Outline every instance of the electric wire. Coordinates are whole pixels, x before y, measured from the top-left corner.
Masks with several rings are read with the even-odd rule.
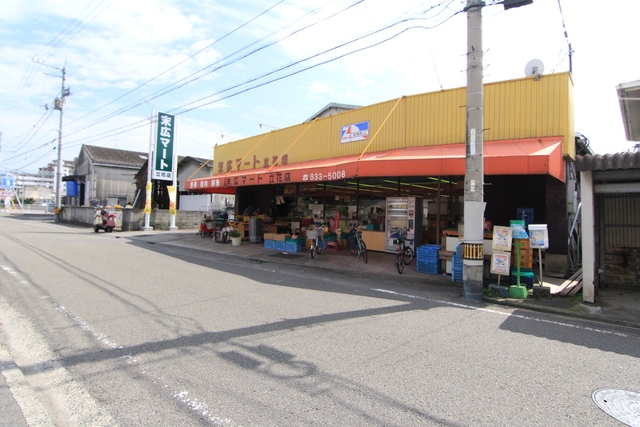
[[[286,0],[280,0],[280,1],[239,26],[235,28],[218,39],[179,62],[175,64],[166,70],[148,80],[113,100],[86,114],[76,119],[69,122],[68,125],[91,115],[101,110],[106,107],[140,89],[164,75],[213,46],[244,27],[285,1]]]
[[[37,74],[38,66],[34,65],[34,62],[43,62],[51,55],[43,56],[50,49],[61,43],[64,39],[70,35],[71,33],[67,31],[71,26],[76,27],[81,23],[80,18],[84,13],[96,0],[92,0],[89,4],[52,39],[35,54],[32,61],[25,71],[19,83],[16,87],[14,94],[10,99],[5,110],[12,110],[16,101],[22,98],[26,90],[31,86],[36,75]],[[96,15],[79,30],[74,36],[87,26],[97,15]],[[38,61],[35,59],[40,57]],[[112,0],[109,4],[110,4],[114,1]]]
[[[239,85],[224,89],[216,93],[181,106],[166,112],[180,115],[241,94],[300,73],[334,61],[355,53],[377,46],[397,37],[410,29],[431,29],[443,24],[461,12],[455,13],[436,25],[430,27],[420,26],[416,26],[408,27],[385,39],[372,44],[340,55],[329,59],[272,79],[259,83],[255,85],[232,93],[214,100],[188,108],[189,106],[230,90],[239,86]],[[66,147],[70,147],[94,142],[128,132],[148,125],[150,119],[146,118],[137,122],[95,135],[70,142]],[[243,84],[255,81],[267,75],[273,74],[274,71],[244,82]],[[306,58],[283,68],[287,68],[310,58]],[[336,50],[337,46],[328,50]],[[386,29],[394,25],[389,25]],[[310,56],[313,57],[320,54]]]
[[[263,38],[246,46],[195,72],[149,95],[142,99],[121,108],[105,116],[101,117],[86,125],[68,131],[66,135],[71,135],[105,121],[118,115],[136,108],[142,105],[183,87],[204,77],[231,65],[281,41],[315,25],[339,14],[352,7],[365,1],[366,0],[359,0],[354,3],[328,17],[293,32],[276,40],[261,46],[243,55],[232,60],[229,59],[250,47],[258,42],[291,26],[291,23]],[[309,13],[315,13],[321,8],[319,8]],[[216,65],[222,63],[219,67],[211,68]],[[223,63],[225,60],[229,60]]]
[[[94,7],[88,14],[89,19],[84,18],[80,21],[80,16],[97,0],[92,0],[82,11],[77,17],[73,20],[48,44],[34,57],[34,61],[39,62],[44,62],[63,47],[71,40],[86,28],[88,24],[94,20],[112,4],[114,0],[112,0],[97,13],[91,16],[101,5],[99,4]],[[80,29],[76,29],[81,25]]]
[[[564,49],[563,47],[560,52],[561,57],[557,65],[553,68],[552,72],[555,72],[556,68],[563,63],[568,55],[570,59],[570,65],[569,63],[570,69],[571,67],[571,57],[573,53],[571,42],[569,41],[568,32],[566,26],[561,4],[561,0],[558,0],[558,4],[563,30],[563,37],[566,42],[567,46],[567,50],[563,55]],[[573,71],[571,69],[569,71]]]
[[[196,100],[173,109],[178,114],[183,114],[205,106],[240,94],[308,70],[328,63],[363,50],[372,48],[388,41],[411,29],[418,28],[426,29],[435,27],[442,24],[450,19],[462,11],[458,11],[438,24],[432,27],[422,26],[416,26],[408,27],[385,39],[366,46],[328,59],[281,76],[264,81],[214,100],[203,103],[202,102],[219,94],[227,92],[244,85],[260,80],[323,54],[337,49],[364,38],[364,36],[346,43],[339,45],[325,51],[264,74],[222,90],[206,97]],[[148,125],[149,119],[147,118],[138,122],[92,136],[80,139],[71,143],[65,144],[66,148],[77,145],[82,141],[94,142],[106,138],[133,130]],[[409,20],[404,20],[387,26],[372,33],[374,34]],[[285,37],[288,37],[304,29],[297,30]],[[362,0],[349,6],[350,7],[360,3],[365,0]],[[259,47],[256,51],[263,49],[265,47]],[[454,1],[450,0],[447,7]],[[329,17],[325,17],[323,20],[329,19]],[[269,44],[270,45],[278,42],[276,41]],[[442,13],[441,10],[436,16]]]
[[[270,75],[306,61],[331,51],[363,39],[399,24],[407,21],[410,19],[404,19],[370,32],[337,46],[335,46],[322,52],[309,56],[303,59],[263,74],[262,75],[228,87],[204,98],[193,101],[181,107],[175,108],[170,111],[176,111],[186,106],[192,105],[197,102],[213,97],[236,88],[242,85],[250,83]],[[118,114],[128,111],[147,102],[151,101],[169,92],[167,92],[156,95],[147,97],[143,100],[135,105],[126,107],[111,115],[100,119],[99,121],[92,123],[84,127],[78,128],[66,133],[67,137],[96,124],[100,123],[105,120],[113,117]],[[361,0],[330,16],[331,17],[348,9],[362,2],[364,0]],[[448,0],[431,7],[432,10],[446,3],[450,5],[453,0]],[[129,126],[134,126],[139,123],[148,121],[148,119],[143,119],[143,120],[115,130],[120,130]],[[291,75],[298,74],[298,72],[290,74]],[[86,137],[94,141],[92,137]],[[202,106],[208,105],[211,103],[207,103]],[[193,108],[188,110],[189,111],[193,111]],[[292,34],[285,36],[285,38],[291,35]],[[254,88],[262,86],[262,85],[254,87]],[[132,130],[137,128],[135,126]],[[307,26],[302,29],[308,28]],[[222,98],[227,99],[228,97]],[[323,21],[327,19],[326,17]],[[281,79],[276,79],[276,81]],[[299,32],[300,30],[295,31]],[[226,66],[227,64],[222,65]]]

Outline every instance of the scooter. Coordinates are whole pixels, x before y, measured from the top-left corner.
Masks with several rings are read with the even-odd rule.
[[[100,229],[108,233],[112,232],[116,225],[115,221],[116,215],[105,210],[97,209],[95,213],[93,227],[94,232],[98,233]]]

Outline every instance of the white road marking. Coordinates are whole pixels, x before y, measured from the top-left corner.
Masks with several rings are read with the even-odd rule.
[[[90,334],[102,345],[109,348],[123,350],[122,359],[127,359],[127,363],[137,365],[141,372],[146,375],[150,375],[145,362],[140,358],[125,352],[125,348],[112,340],[104,333],[97,331],[88,323],[79,317],[74,315],[62,306],[51,300],[52,308],[68,318],[84,331]],[[206,403],[194,398],[188,397],[189,391],[181,391],[179,392],[170,392],[171,397],[182,404],[190,410],[195,412],[204,417],[216,426],[225,426],[233,424],[231,419],[218,416],[210,409]],[[1,265],[0,268],[13,277],[20,285],[29,287],[35,291],[35,287],[26,280],[22,279],[18,273],[6,265]],[[37,358],[39,364],[46,366],[50,361],[54,361],[54,354]],[[0,323],[5,325],[5,311],[3,305],[9,307],[0,297]],[[156,377],[151,380],[167,391],[170,387],[164,381],[162,377]],[[108,424],[102,424],[93,420],[89,422],[80,422],[75,425],[90,425],[94,426],[109,425],[117,425],[112,421]],[[44,339],[32,331],[30,340],[38,339],[41,346],[46,346]],[[92,409],[91,405],[77,405],[97,414],[96,409]],[[7,328],[6,334],[15,333],[16,324]],[[75,384],[67,372],[68,377],[65,382],[69,384]],[[21,331],[17,336],[24,338]],[[87,394],[86,399],[94,400]]]
[[[559,326],[577,329],[628,338],[630,337],[626,334],[613,331],[581,326],[563,322],[553,321],[545,319],[506,312],[485,308],[462,304],[443,300],[439,300],[407,294],[397,292],[383,289],[374,289],[370,289],[377,292],[392,294],[404,297],[437,303],[438,304],[445,305],[483,312],[521,319],[551,324]]]

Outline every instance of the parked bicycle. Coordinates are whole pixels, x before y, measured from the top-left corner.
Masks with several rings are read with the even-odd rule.
[[[365,242],[362,240],[361,231],[356,228],[358,227],[353,227],[350,232],[347,241],[347,246],[350,252],[354,255],[356,255],[356,261],[360,256],[366,264],[368,262],[368,256]]]
[[[315,228],[309,228],[307,231],[307,238],[311,239],[310,250],[310,259],[316,259],[316,256],[320,254],[322,250],[323,233],[324,229],[320,226],[316,226]]]
[[[414,252],[412,248],[406,244],[407,230],[403,231],[403,232],[397,229],[393,229],[399,232],[399,236],[395,239],[394,239],[393,243],[397,245],[396,252],[396,257],[395,264],[399,273],[402,274],[405,265],[409,265],[414,259]]]

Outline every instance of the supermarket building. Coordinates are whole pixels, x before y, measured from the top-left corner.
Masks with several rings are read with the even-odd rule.
[[[342,228],[355,219],[372,231],[383,231],[384,200],[389,197],[419,197],[423,202],[422,243],[443,243],[447,230],[456,229],[463,218],[463,206],[466,147],[466,87],[401,97],[376,104],[327,115],[317,114],[311,121],[215,147],[212,177],[188,180],[185,188],[192,193],[223,193],[236,195],[236,214],[259,209],[265,214],[272,208],[276,217],[293,221],[313,215],[317,220],[326,221],[340,219]],[[579,259],[573,254],[571,230],[576,214],[578,194],[574,168],[577,144],[574,130],[573,85],[570,73],[559,73],[484,84],[484,183],[485,219],[492,225],[509,225],[510,220],[525,217],[528,223],[548,224],[550,245],[545,254],[545,268],[566,274]]]

